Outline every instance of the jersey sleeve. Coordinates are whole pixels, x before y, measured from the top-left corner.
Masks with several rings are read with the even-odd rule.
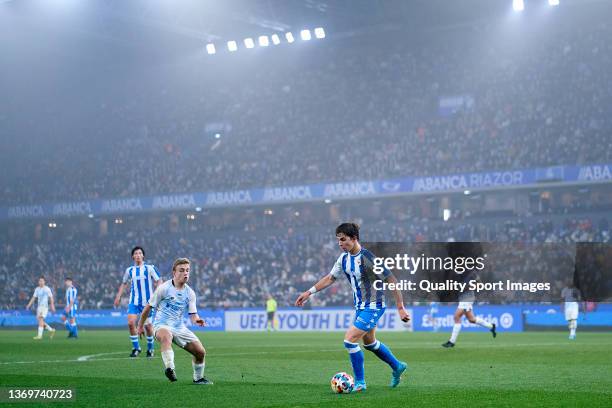
[[[165,285],[162,285],[155,290],[148,303],[154,308],[158,306],[160,302],[163,298],[165,291]]]
[[[53,294],[50,288],[47,288],[47,293],[50,298],[53,298]]]
[[[151,265],[151,275],[153,278],[153,280],[157,282],[160,278],[160,275],[158,269],[153,265]]]
[[[37,289],[35,289],[33,295],[34,298],[38,298]]]
[[[196,296],[194,291],[190,289],[190,297],[188,307],[188,313],[191,314],[196,314],[197,312],[196,300]]]
[[[130,269],[132,268],[126,268],[122,281],[123,284],[127,283],[130,279]]]
[[[370,267],[374,267],[375,258],[374,254],[365,248],[362,252],[363,258],[364,256],[364,261],[368,263]],[[377,273],[377,275],[381,275],[384,279],[388,278],[391,274],[391,272],[388,268],[383,265],[381,265],[383,269],[381,273]]]
[[[342,269],[342,259],[345,255],[346,254],[341,254],[336,261],[330,272],[330,275],[336,279],[340,278],[342,275],[343,270]]]

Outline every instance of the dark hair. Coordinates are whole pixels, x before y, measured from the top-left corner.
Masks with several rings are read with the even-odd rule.
[[[40,276],[39,279],[41,279],[46,280],[44,276]]]
[[[133,248],[131,252],[131,255],[132,257],[137,250],[141,250],[143,254],[144,257],[145,253],[145,252],[143,248],[139,246],[137,246]]]
[[[345,235],[350,238],[353,238],[359,240],[359,225],[355,223],[342,223],[337,227],[335,231],[336,235],[340,234],[341,233]]]
[[[74,280],[70,277],[67,277],[66,276],[65,281],[71,281]]]

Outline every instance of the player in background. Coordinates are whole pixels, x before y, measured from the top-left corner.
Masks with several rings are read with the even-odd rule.
[[[137,357],[141,352],[137,327],[138,317],[141,313],[148,302],[154,291],[153,282],[155,282],[157,288],[163,283],[155,266],[144,263],[145,252],[142,247],[137,246],[132,249],[131,254],[134,264],[126,269],[120,286],[114,302],[115,307],[119,306],[123,292],[128,285],[128,281],[131,281],[131,288],[128,309],[128,326],[132,347],[132,351],[129,357]],[[154,357],[154,343],[153,330],[150,319],[145,326],[146,337],[147,341],[147,357]]]
[[[51,289],[45,285],[45,281],[44,277],[40,277],[38,281],[38,286],[35,290],[32,297],[25,308],[30,309],[35,299],[37,299],[38,303],[37,312],[36,312],[38,323],[38,331],[37,336],[33,337],[34,340],[42,340],[44,328],[50,332],[50,338],[52,339],[55,334],[55,330],[45,322],[49,308],[49,303],[52,312],[55,312],[55,308],[54,301]]]
[[[355,378],[355,384],[353,392],[361,392],[366,390],[364,367],[364,354],[359,345],[359,341],[363,340],[364,348],[372,352],[391,367],[392,371],[391,387],[395,387],[400,383],[402,373],[407,369],[407,364],[398,360],[385,344],[376,339],[376,324],[385,311],[384,292],[375,288],[374,282],[381,281],[396,283],[397,279],[386,268],[380,276],[373,272],[374,256],[371,252],[361,246],[359,242],[359,225],[352,223],[343,223],[336,228],[336,236],[339,245],[343,252],[337,260],[329,274],[321,279],[312,287],[300,295],[294,304],[299,307],[303,306],[311,295],[326,288],[334,283],[338,278],[345,276],[351,285],[356,312],[354,322],[344,335],[344,346],[348,351]],[[401,320],[406,322],[410,319],[404,307],[401,291],[396,289],[393,293]]]
[[[277,303],[276,301],[271,294],[268,294],[267,297],[266,305],[267,319],[267,329],[268,331],[272,330],[276,330],[275,325],[275,316],[277,309]]]
[[[64,315],[61,317],[68,332],[68,338],[78,338],[78,331],[76,321],[76,314],[78,306],[78,302],[77,295],[78,291],[74,285],[71,277],[67,277],[65,280],[66,294],[65,292],[66,300],[66,305],[64,309]]]
[[[473,310],[473,304],[475,300],[475,294],[473,290],[467,290],[459,294],[459,303],[454,315],[454,324],[450,338],[447,342],[442,344],[443,347],[448,348],[454,347],[461,329],[461,318],[465,315],[469,322],[487,328],[492,334],[493,338],[497,336],[496,329],[496,324],[488,322],[479,317],[475,317]],[[475,272],[473,271],[465,271],[457,280],[467,284],[470,280],[479,280]]]
[[[186,258],[179,258],[174,261],[172,270],[173,278],[159,286],[142,312],[138,326],[138,332],[142,333],[152,307],[156,311],[153,321],[154,335],[161,345],[161,354],[165,369],[165,375],[172,382],[177,381],[174,360],[173,342],[177,345],[193,355],[192,363],[193,371],[193,384],[208,385],[213,383],[204,376],[205,362],[205,349],[195,334],[186,327],[183,320],[186,310],[189,314],[191,322],[200,326],[204,326],[205,322],[197,313],[195,292],[187,285],[190,271],[190,261]]]
[[[573,282],[569,282],[568,286],[562,290],[561,297],[563,301],[564,308],[565,318],[568,323],[568,327],[570,331],[569,340],[575,340],[576,336],[577,322],[579,315],[579,303],[581,299],[580,291],[575,287],[574,288]]]

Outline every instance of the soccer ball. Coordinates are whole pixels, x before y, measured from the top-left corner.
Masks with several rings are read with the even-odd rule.
[[[354,384],[353,377],[345,372],[340,372],[336,374],[331,378],[331,389],[336,393],[340,394],[345,393],[349,393],[353,390]]]

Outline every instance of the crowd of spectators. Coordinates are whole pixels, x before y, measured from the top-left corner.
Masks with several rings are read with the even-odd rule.
[[[426,41],[389,41],[384,32],[365,40],[351,38],[319,43],[311,47],[279,47],[270,53],[252,54],[248,60],[210,59],[204,71],[190,62],[138,72],[123,89],[112,84],[116,79],[100,77],[102,91],[91,92],[69,119],[51,107],[23,129],[2,114],[2,134],[14,134],[30,143],[30,148],[0,140],[3,171],[0,175],[0,206],[184,192],[208,191],[338,181],[347,181],[564,165],[612,162],[612,41],[612,24],[601,22],[588,27],[535,27],[514,36],[492,36],[468,29],[430,32]],[[131,264],[130,249],[136,244],[145,246],[148,258],[168,280],[173,259],[184,255],[193,261],[192,283],[202,308],[259,307],[270,292],[282,307],[291,305],[299,293],[329,271],[339,252],[332,232],[336,222],[307,213],[305,204],[303,210],[290,209],[288,217],[265,217],[245,210],[207,228],[172,228],[172,221],[147,228],[125,227],[100,237],[77,232],[40,240],[27,235],[0,236],[0,309],[23,308],[42,274],[61,302],[63,278],[73,276],[82,309],[110,308],[125,269]],[[410,208],[382,208],[378,214],[361,220],[363,241],[425,242],[474,241],[571,244],[577,242],[610,242],[609,214],[593,215],[597,203],[585,199],[551,209],[541,217],[485,217],[480,213],[456,212],[447,223],[413,216]],[[530,252],[508,254],[507,274],[529,262],[539,275],[555,267],[554,258],[539,258]],[[313,299],[312,305],[346,305],[351,297],[349,286],[341,282]],[[337,218],[358,219],[349,213]]]
[[[193,261],[191,283],[198,294],[200,306],[219,308],[261,306],[268,292],[275,296],[281,306],[290,306],[299,293],[329,271],[339,253],[331,225],[299,229],[277,229],[255,232],[234,230],[210,235],[198,233],[167,233],[151,234],[142,230],[126,235],[110,235],[103,239],[92,240],[77,236],[37,243],[30,240],[2,242],[0,246],[0,288],[3,301],[0,305],[2,309],[22,308],[26,304],[39,276],[44,275],[56,294],[66,276],[71,276],[79,289],[81,308],[110,308],[126,267],[131,265],[130,250],[137,243],[146,247],[147,261],[156,264],[164,279],[170,278],[172,261],[179,256],[189,257]],[[610,242],[609,218],[595,219],[586,215],[578,218],[565,218],[559,221],[527,219],[499,220],[478,220],[456,223],[407,222],[390,224],[380,219],[363,222],[362,241],[422,242],[429,241],[447,242],[487,240],[491,242],[521,244],[512,246],[514,251],[503,257],[507,262],[507,268],[502,270],[506,277],[551,276],[561,270],[553,258],[546,261],[532,252],[527,244],[548,243],[559,244],[561,249],[575,242]],[[312,305],[346,305],[350,295],[350,286],[341,281],[324,294],[313,299]]]
[[[179,76],[160,69],[132,84],[123,94],[112,90],[92,97],[96,102],[82,107],[81,122],[66,122],[62,116],[37,117],[41,142],[17,155],[10,146],[2,150],[3,172],[0,176],[0,201],[4,205],[196,191],[221,191],[253,187],[509,169],[554,165],[608,163],[612,157],[612,70],[611,27],[609,23],[581,29],[549,29],[509,39],[484,38],[475,32],[439,32],[423,43],[399,43],[376,37],[366,42],[339,40],[307,48],[278,49],[271,55],[256,55],[240,66],[225,67],[229,60],[219,60],[204,80],[193,73]],[[446,97],[456,97],[453,113],[439,107]],[[10,131],[11,120],[3,122]]]

